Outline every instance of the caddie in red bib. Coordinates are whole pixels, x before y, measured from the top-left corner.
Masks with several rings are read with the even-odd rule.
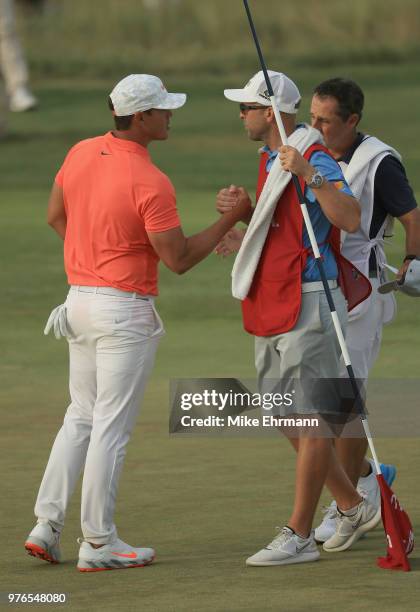
[[[260,393],[294,390],[296,383],[296,401],[289,406],[281,405],[276,412],[280,428],[290,440],[298,454],[297,459],[295,499],[290,517],[270,544],[246,560],[248,565],[266,566],[315,561],[320,557],[313,535],[312,523],[324,482],[329,487],[337,502],[343,525],[339,550],[349,548],[362,534],[376,526],[380,520],[380,513],[366,502],[342,473],[328,473],[334,450],[332,438],[312,432],[310,436],[300,427],[281,427],[285,417],[299,417],[329,414],[340,415],[340,403],[326,393],[331,381],[339,378],[340,351],[327,301],[290,174],[298,176],[307,201],[308,212],[321,253],[327,278],[341,325],[345,329],[348,309],[369,295],[369,282],[340,257],[339,230],[351,233],[359,229],[360,207],[346,183],[339,166],[324,147],[320,132],[305,124],[296,124],[296,114],[300,104],[300,94],[296,85],[285,74],[268,71],[288,140],[288,146],[283,146],[262,72],[255,74],[244,88],[225,90],[226,98],[239,103],[240,117],[251,140],[262,141],[256,206],[243,221],[249,226],[245,233],[232,229],[217,250],[223,254],[235,242],[242,242],[232,272],[232,294],[241,301],[245,330],[255,336],[255,359]],[[250,197],[245,189],[233,185],[220,191],[217,197],[217,209],[223,214]],[[355,279],[356,287],[348,289],[351,277]]]

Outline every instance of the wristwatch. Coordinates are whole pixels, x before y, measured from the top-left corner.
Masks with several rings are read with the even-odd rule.
[[[306,185],[312,189],[319,189],[323,185],[325,181],[325,177],[318,171],[316,171],[312,176],[309,183]]]

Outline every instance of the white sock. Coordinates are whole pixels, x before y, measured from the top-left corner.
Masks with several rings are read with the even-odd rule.
[[[347,510],[343,511],[344,510],[339,510],[341,513],[342,514],[348,517],[350,517],[355,516],[358,510],[359,506],[361,502],[355,506]]]

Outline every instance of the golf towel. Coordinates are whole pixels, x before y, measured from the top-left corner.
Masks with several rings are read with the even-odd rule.
[[[283,170],[278,155],[272,166],[254,212],[232,270],[232,293],[235,298],[243,300],[247,297],[254,277],[265,242],[272,218],[279,200],[291,179],[291,173]],[[301,124],[291,135],[288,140],[288,145],[294,147],[303,155],[309,147],[315,144],[323,144],[322,137],[319,131],[305,124]]]
[[[393,155],[401,162],[401,155],[394,149],[385,143],[375,137],[366,135],[363,140],[354,153],[349,164],[343,162],[339,162],[347,183],[350,187],[355,198],[360,201],[366,184],[369,178],[369,184],[374,185],[374,180],[377,168],[381,160],[388,155]],[[391,225],[387,229],[386,233],[392,234],[393,219],[391,217],[387,222]],[[347,236],[347,232],[341,231],[341,242],[342,246]],[[372,210],[367,220],[369,227],[371,222]],[[369,232],[369,228],[364,228],[368,239]],[[352,259],[351,254],[346,256]],[[373,200],[372,202],[372,209],[373,211]],[[362,225],[364,220],[362,216]]]
[[[380,155],[382,158],[389,154],[394,156],[401,162],[401,156],[396,150],[374,137],[367,135],[358,147],[353,155],[349,165],[343,168],[346,180],[352,191],[355,198],[359,201],[369,173],[372,172],[373,166],[372,162],[378,159]],[[376,171],[377,164],[374,170]]]

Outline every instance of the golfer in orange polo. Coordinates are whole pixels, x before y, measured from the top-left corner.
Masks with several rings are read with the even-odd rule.
[[[186,94],[169,94],[160,79],[153,75],[136,74],[127,77],[118,83],[110,95],[109,104],[114,116],[116,129],[104,135],[79,142],[69,152],[55,179],[48,206],[48,222],[64,241],[64,262],[70,289],[66,302],[51,313],[46,332],[53,327],[57,337],[66,336],[69,345],[71,402],[53,446],[35,505],[36,525],[26,540],[25,547],[31,555],[55,563],[60,561],[59,541],[69,499],[83,470],[81,517],[83,537],[80,541],[78,569],[85,572],[144,566],[152,562],[155,554],[152,548],[134,547],[120,540],[113,521],[118,482],[128,441],[139,411],[139,404],[152,368],[158,343],[165,331],[154,304],[154,298],[158,293],[158,265],[160,258],[175,273],[182,274],[210,254],[224,234],[247,212],[248,204],[221,216],[212,226],[191,237],[184,237],[176,206],[175,191],[169,179],[152,163],[147,148],[151,141],[167,139],[172,111],[184,105]]]

